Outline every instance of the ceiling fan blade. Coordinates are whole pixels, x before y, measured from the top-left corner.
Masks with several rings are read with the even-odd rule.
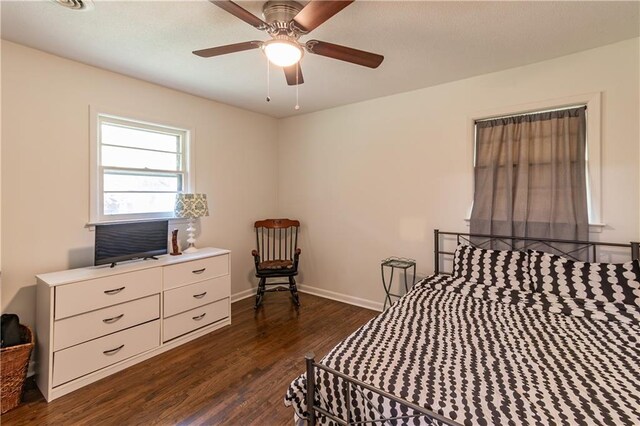
[[[245,42],[221,46],[199,50],[193,51],[192,53],[198,56],[206,58],[216,56],[232,53],[253,49],[258,48],[263,44],[259,41],[248,41],[250,42]]]
[[[293,86],[305,83],[304,81],[301,68],[299,64],[295,64],[290,66],[283,68],[288,85]],[[297,72],[297,81],[296,78],[296,70]]]
[[[265,30],[268,26],[265,22],[234,2],[229,0],[209,0],[210,2],[249,24],[256,28],[260,30]]]
[[[340,0],[312,0],[294,17],[293,21],[296,27],[304,32],[308,33],[319,26],[346,7],[351,4],[354,0],[348,0],[344,1]]]
[[[317,40],[310,40],[305,45],[307,52],[344,61],[371,68],[376,68],[384,61],[384,56],[356,49]]]

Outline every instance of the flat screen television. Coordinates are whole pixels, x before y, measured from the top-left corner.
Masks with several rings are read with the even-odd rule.
[[[168,253],[168,219],[158,221],[150,221],[115,224],[95,225],[95,265],[111,264],[113,266],[118,262],[136,259],[145,259]]]

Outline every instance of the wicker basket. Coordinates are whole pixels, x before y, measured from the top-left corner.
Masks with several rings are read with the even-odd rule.
[[[0,349],[1,395],[1,413],[4,413],[16,407],[20,404],[27,373],[29,361],[34,344],[34,339],[33,334],[28,326],[20,325],[21,341],[26,343]]]

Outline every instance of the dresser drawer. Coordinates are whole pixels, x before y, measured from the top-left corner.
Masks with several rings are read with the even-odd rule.
[[[151,296],[120,304],[56,321],[54,323],[54,351],[60,350],[143,323],[159,318],[160,304],[160,295],[156,294]]]
[[[165,290],[229,274],[229,256],[226,254],[219,256],[213,257],[186,262],[167,266],[163,268],[163,285]]]
[[[165,291],[164,296],[164,318],[169,317],[174,315],[230,296],[230,275],[220,277]]]
[[[161,292],[161,268],[151,268],[149,269],[121,274],[59,286],[55,290],[55,316],[56,320],[128,301]]]
[[[156,320],[151,322],[128,329],[60,351],[54,352],[53,369],[53,381],[52,386],[57,386],[128,358],[159,346],[160,342],[160,321]]]
[[[229,316],[229,299],[225,298],[216,302],[164,319],[164,331],[163,338],[165,342],[194,330],[215,322]]]

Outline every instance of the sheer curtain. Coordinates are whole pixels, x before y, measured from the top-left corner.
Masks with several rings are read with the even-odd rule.
[[[586,107],[575,108],[480,121],[476,122],[476,163],[474,168],[475,182],[474,202],[471,217],[471,233],[525,237],[567,239],[588,241],[588,209],[587,205],[585,152],[586,148]]]

